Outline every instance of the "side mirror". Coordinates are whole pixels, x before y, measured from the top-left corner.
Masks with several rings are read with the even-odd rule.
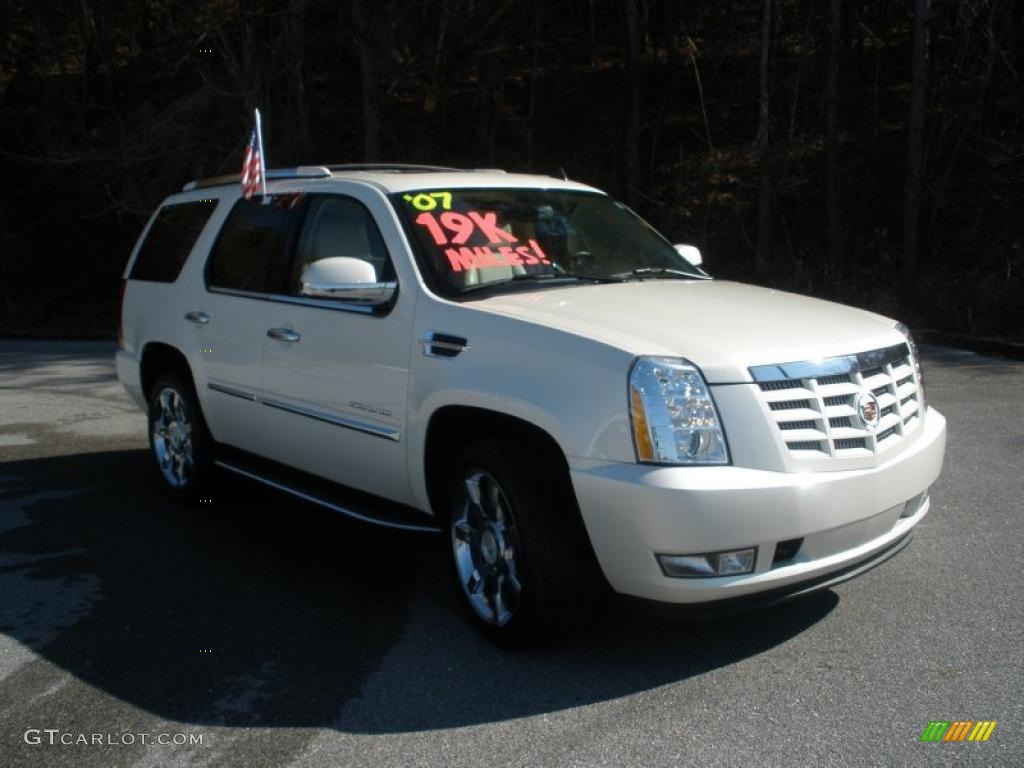
[[[701,266],[703,261],[700,250],[695,246],[683,244],[677,244],[673,246],[677,252],[692,265],[697,266]]]
[[[300,281],[300,292],[302,296],[373,306],[384,304],[391,300],[397,287],[395,282],[378,282],[374,266],[368,261],[351,257],[328,257],[311,262],[303,268]]]

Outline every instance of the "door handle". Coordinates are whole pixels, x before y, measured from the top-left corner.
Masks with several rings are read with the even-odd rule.
[[[185,314],[185,319],[191,322],[201,325],[209,324],[210,320],[210,316],[206,313],[201,311],[190,311]]]
[[[276,340],[291,343],[300,341],[301,337],[299,333],[287,328],[272,328],[267,331],[267,337]]]

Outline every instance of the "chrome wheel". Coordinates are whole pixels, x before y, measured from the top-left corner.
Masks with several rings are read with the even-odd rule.
[[[178,391],[170,387],[165,387],[158,393],[152,427],[152,446],[158,466],[164,478],[170,486],[176,489],[183,489],[191,482],[195,464],[194,451],[192,439],[193,427],[186,403]]]
[[[456,492],[451,524],[451,538],[457,575],[470,604],[479,617],[489,624],[503,627],[512,619],[520,603],[522,588],[518,572],[519,540],[509,503],[503,489],[491,475],[475,468],[467,472]]]

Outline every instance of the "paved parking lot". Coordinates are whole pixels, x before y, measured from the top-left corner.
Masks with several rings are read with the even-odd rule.
[[[306,765],[355,766],[734,766],[1024,765],[1024,623],[1021,616],[1024,538],[1024,365],[945,349],[927,350],[928,399],[950,420],[946,470],[933,491],[933,510],[903,554],[857,580],[781,607],[705,622],[669,621],[612,603],[589,633],[557,647],[522,655],[501,652],[481,641],[462,618],[444,573],[439,537],[380,532],[227,477],[211,505],[185,510],[160,497],[145,452],[144,419],[123,396],[113,374],[111,344],[0,341],[0,763],[7,766],[219,766]],[[998,720],[988,743],[920,743],[920,735],[930,720]]]

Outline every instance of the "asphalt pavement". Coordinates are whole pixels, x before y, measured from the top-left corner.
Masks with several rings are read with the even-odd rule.
[[[949,440],[944,473],[932,490],[932,507],[909,548],[891,561],[851,582],[781,606],[717,620],[685,621],[653,616],[613,600],[594,627],[557,647],[512,654],[487,645],[464,620],[445,573],[440,537],[379,531],[227,476],[210,503],[187,509],[167,501],[159,494],[146,451],[144,419],[121,391],[112,368],[113,345],[93,342],[0,342],[0,765],[7,766],[537,766],[735,766],[1024,765],[1024,622],[1021,617],[1024,537],[1024,364],[941,348],[926,349],[927,398],[949,418]],[[921,743],[922,731],[934,720],[996,720],[997,725],[986,743]]]

